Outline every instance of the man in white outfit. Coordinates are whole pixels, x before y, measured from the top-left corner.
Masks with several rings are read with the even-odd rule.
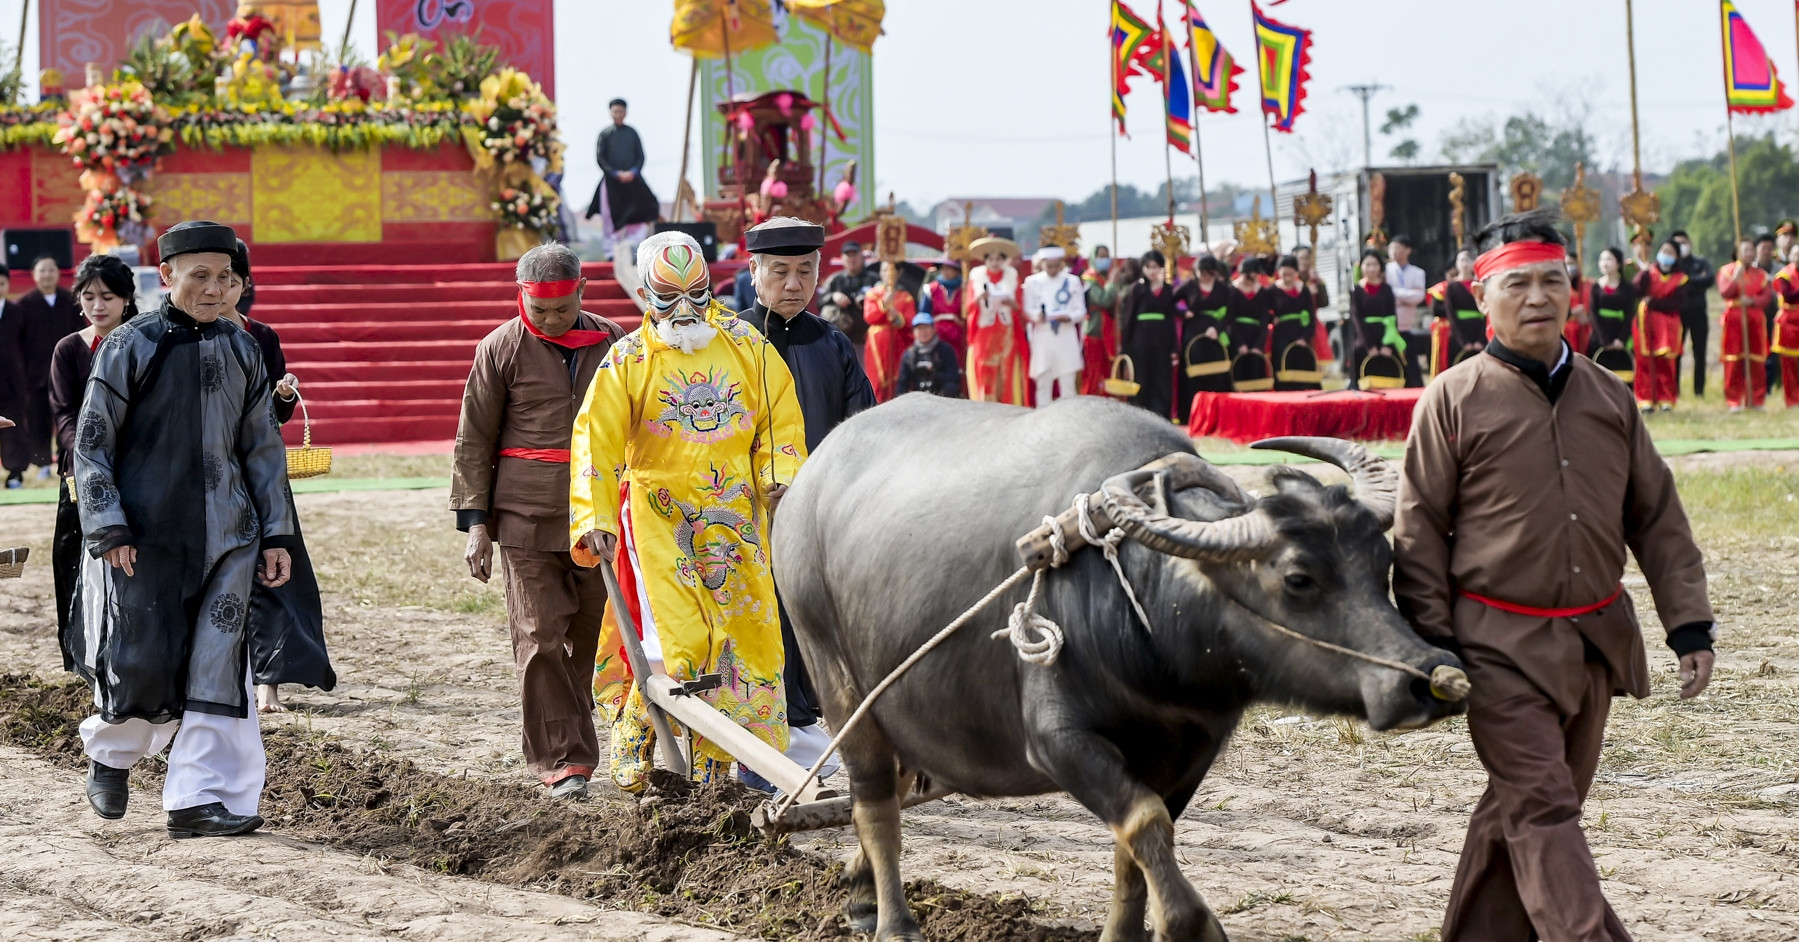
[[[1086,317],[1084,288],[1080,280],[1067,271],[1065,252],[1060,246],[1044,246],[1033,257],[1034,272],[1023,283],[1023,312],[1029,324],[1030,372],[1036,384],[1036,404],[1041,407],[1058,398],[1074,395],[1076,376],[1083,366],[1082,327]]]

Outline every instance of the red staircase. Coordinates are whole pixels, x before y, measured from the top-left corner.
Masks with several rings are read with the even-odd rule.
[[[462,394],[476,345],[495,327],[517,313],[513,264],[470,264],[447,258],[438,265],[258,266],[255,271],[257,300],[251,316],[277,329],[290,371],[300,380],[310,413],[314,444],[324,445],[448,441],[455,436]],[[610,263],[588,264],[583,308],[635,330],[640,318],[638,309],[614,280]],[[283,429],[289,444],[299,444],[302,424],[295,420]],[[729,284],[730,272],[720,271],[721,284]]]

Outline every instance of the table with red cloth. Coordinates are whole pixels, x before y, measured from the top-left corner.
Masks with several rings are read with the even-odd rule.
[[[1249,442],[1276,436],[1326,436],[1350,439],[1403,439],[1409,434],[1413,412],[1424,390],[1420,387],[1377,391],[1298,391],[1243,393],[1200,392],[1193,400],[1188,431],[1192,437],[1223,437],[1238,442]]]

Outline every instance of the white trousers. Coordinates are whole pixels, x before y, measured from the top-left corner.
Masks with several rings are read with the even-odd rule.
[[[1063,374],[1046,373],[1036,378],[1036,405],[1040,407],[1049,404],[1053,398],[1065,398],[1075,394],[1075,373]],[[1053,390],[1058,382],[1060,387],[1060,396],[1053,396]]]
[[[179,721],[156,724],[135,717],[111,724],[94,714],[79,724],[86,754],[92,760],[114,768],[128,769],[144,758],[170,748],[163,797],[164,811],[174,811],[219,802],[235,815],[256,815],[266,776],[266,760],[252,688],[248,702],[251,715],[243,719],[186,711]]]

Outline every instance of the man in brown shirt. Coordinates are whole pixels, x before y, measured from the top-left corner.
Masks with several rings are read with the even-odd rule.
[[[564,245],[546,244],[528,251],[517,263],[520,316],[498,327],[479,344],[466,386],[456,444],[450,509],[456,512],[458,528],[470,533],[465,555],[472,577],[485,583],[491,575],[493,539],[504,548],[505,597],[521,692],[524,755],[531,770],[560,798],[582,798],[599,757],[590,690],[606,594],[600,572],[575,565],[570,556],[568,461],[575,414],[600,363],[623,330],[618,324],[579,309],[585,282],[578,257]]]
[[[1473,745],[1489,773],[1488,788],[1473,812],[1441,933],[1443,942],[1479,940],[1629,940],[1604,896],[1580,825],[1581,808],[1597,766],[1611,696],[1647,697],[1650,683],[1637,617],[1621,584],[1628,546],[1648,582],[1669,645],[1680,657],[1681,698],[1696,697],[1710,681],[1713,621],[1703,564],[1669,470],[1657,454],[1627,387],[1606,370],[1569,350],[1562,338],[1571,296],[1562,238],[1548,213],[1507,216],[1481,232],[1474,293],[1496,336],[1485,352],[1443,373],[1421,399],[1407,446],[1395,530],[1395,598],[1421,637],[1461,653],[1472,685],[1468,723]]]

